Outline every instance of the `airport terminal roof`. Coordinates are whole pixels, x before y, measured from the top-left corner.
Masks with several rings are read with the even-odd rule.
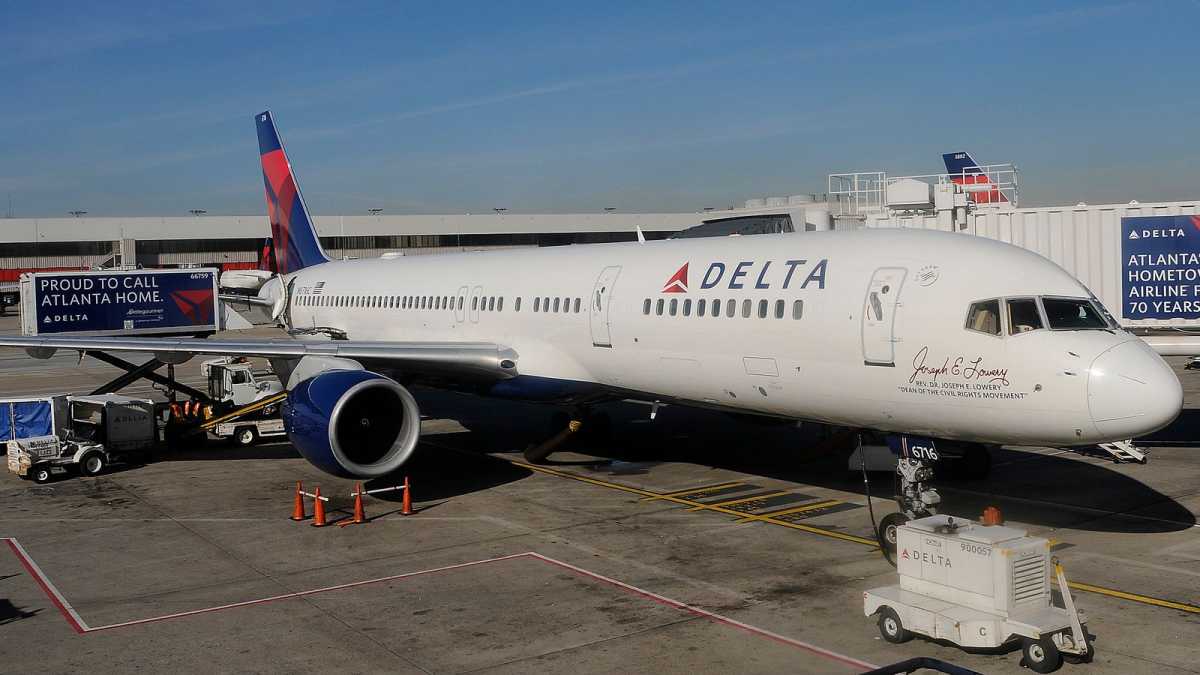
[[[699,224],[707,214],[697,213],[622,213],[608,212],[571,214],[496,214],[315,216],[316,226],[321,236],[364,236],[518,234],[576,233],[581,232],[632,232],[640,226],[644,231],[677,231]],[[269,235],[269,225],[265,215],[241,216],[202,215],[170,217],[103,217],[27,218],[0,219],[0,243],[37,242],[109,241],[123,239],[156,240],[262,238]]]

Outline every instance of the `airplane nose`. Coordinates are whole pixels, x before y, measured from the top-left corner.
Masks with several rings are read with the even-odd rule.
[[[1166,362],[1139,338],[1117,345],[1101,353],[1093,362],[1089,371],[1088,390],[1090,411],[1099,434],[1109,440],[1131,439],[1151,433],[1168,425],[1178,416],[1182,407],[1183,397],[1180,381]]]

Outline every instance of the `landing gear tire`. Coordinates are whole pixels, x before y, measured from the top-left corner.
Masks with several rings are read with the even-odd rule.
[[[1027,638],[1023,640],[1022,652],[1023,656],[1022,663],[1031,670],[1037,673],[1052,673],[1062,666],[1063,659],[1062,655],[1052,638],[1044,636],[1037,640]]]
[[[29,470],[29,476],[36,484],[44,484],[49,482],[52,478],[53,474],[49,466],[40,465],[34,467]]]
[[[886,559],[894,566],[896,565],[896,556],[898,536],[897,528],[910,520],[902,513],[895,512],[885,516],[881,521],[878,528],[877,538]]]
[[[81,473],[86,476],[96,476],[100,474],[105,467],[105,460],[102,454],[98,452],[90,452],[82,457],[79,463]]]
[[[900,644],[910,641],[914,635],[904,627],[897,613],[890,607],[885,606],[879,611],[878,626],[882,638],[889,643]]]

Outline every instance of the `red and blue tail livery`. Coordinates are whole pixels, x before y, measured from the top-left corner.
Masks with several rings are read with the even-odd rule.
[[[970,200],[977,203],[1000,203],[1009,201],[1004,194],[995,186],[991,179],[967,152],[943,153],[943,159],[951,181],[955,184],[965,186],[983,186],[979,187],[964,188]]]
[[[278,273],[289,274],[307,267],[329,261],[320,244],[311,218],[305,205],[282,143],[270,112],[264,111],[255,117],[265,189],[268,214],[270,220],[274,254]]]

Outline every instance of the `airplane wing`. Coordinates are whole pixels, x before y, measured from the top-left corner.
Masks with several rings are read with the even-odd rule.
[[[48,358],[60,349],[101,352],[140,352],[158,355],[189,355],[202,354],[281,358],[300,358],[306,356],[337,357],[387,365],[391,367],[459,374],[494,379],[508,379],[517,376],[516,352],[504,346],[492,343],[466,342],[384,342],[327,340],[315,341],[293,340],[238,340],[179,338],[96,337],[20,337],[0,336],[0,347],[24,348],[34,358]]]

